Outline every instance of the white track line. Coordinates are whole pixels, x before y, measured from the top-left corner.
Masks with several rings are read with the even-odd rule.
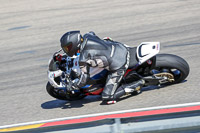
[[[67,120],[72,119],[76,119],[83,118],[92,117],[105,115],[118,114],[122,113],[135,112],[143,111],[156,110],[160,109],[175,108],[183,107],[194,106],[200,105],[200,102],[197,102],[193,103],[187,103],[183,104],[169,105],[164,106],[150,107],[146,108],[132,109],[128,110],[116,111],[112,112],[98,113],[94,114],[84,115],[69,117],[59,118],[47,120],[36,121],[32,122],[22,123],[10,125],[0,126],[0,129],[7,128],[9,128],[23,126],[37,124],[52,122],[59,121]]]

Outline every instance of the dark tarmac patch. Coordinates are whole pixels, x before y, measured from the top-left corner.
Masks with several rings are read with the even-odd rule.
[[[192,43],[188,44],[179,44],[167,46],[162,46],[165,47],[178,47],[187,46],[196,45],[200,45],[200,43]]]
[[[15,27],[8,29],[8,31],[15,30],[23,29],[31,27],[32,26],[18,26],[20,27]]]
[[[33,50],[28,50],[30,51],[26,51],[15,53],[18,54],[33,54],[37,51]]]
[[[39,67],[44,68],[48,68],[48,65],[42,65]]]

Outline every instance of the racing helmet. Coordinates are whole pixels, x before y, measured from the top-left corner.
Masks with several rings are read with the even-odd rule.
[[[80,35],[80,31],[71,31],[66,33],[61,37],[60,41],[61,45],[61,47],[63,50],[67,55],[72,57],[75,53],[76,54],[80,47],[81,42],[82,38],[81,33]]]

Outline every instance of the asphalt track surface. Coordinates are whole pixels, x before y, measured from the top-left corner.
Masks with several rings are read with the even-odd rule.
[[[72,116],[106,112],[148,107],[160,106],[178,104],[196,102],[200,102],[200,95],[199,91],[200,87],[199,69],[200,63],[200,4],[200,0],[170,0],[166,1],[160,0],[147,0],[143,1],[133,0],[117,0],[113,1],[101,0],[56,0],[58,1],[50,0],[0,0],[0,88],[0,126],[26,122],[44,120]],[[151,88],[145,89],[140,95],[126,98],[113,105],[100,105],[101,101],[100,96],[89,96],[82,100],[70,102],[68,101],[57,100],[49,96],[45,89],[47,81],[47,66],[48,60],[56,50],[60,49],[59,41],[60,37],[66,32],[72,30],[80,30],[83,34],[89,31],[95,31],[98,36],[102,38],[106,36],[110,36],[115,40],[119,41],[131,46],[136,46],[145,41],[157,41],[161,42],[161,53],[166,53],[175,54],[184,58],[189,63],[191,70],[186,82],[162,88]]]

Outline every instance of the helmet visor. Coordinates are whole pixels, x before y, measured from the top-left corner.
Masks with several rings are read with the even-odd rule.
[[[69,44],[63,47],[64,52],[69,53],[69,52],[72,48],[72,43],[69,43]]]

